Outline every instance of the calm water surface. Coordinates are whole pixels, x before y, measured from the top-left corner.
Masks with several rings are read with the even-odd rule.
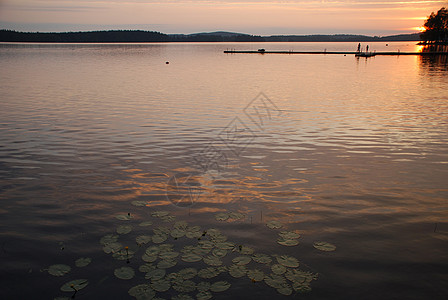
[[[226,292],[211,292],[215,299],[447,299],[448,291],[448,69],[446,59],[414,56],[381,56],[359,60],[351,55],[225,55],[225,49],[307,50],[354,51],[358,43],[345,43],[193,44],[0,44],[0,264],[0,299],[51,299],[73,295],[59,290],[62,284],[73,279],[86,278],[90,284],[76,294],[76,299],[127,299],[129,287],[150,282],[138,269],[144,262],[141,258],[150,243],[139,247],[135,242],[136,236],[153,234],[152,228],[174,225],[150,214],[156,211],[167,211],[178,220],[206,229],[217,228],[237,245],[249,246],[257,253],[294,256],[300,261],[300,269],[319,274],[318,280],[311,282],[312,291],[284,296],[263,282],[252,282],[248,277],[234,278],[225,272],[210,280],[194,277],[193,282],[226,280],[232,285]],[[124,224],[133,226],[130,233],[120,235],[119,242],[137,254],[127,263],[104,253],[99,239]],[[371,43],[369,49],[381,51],[418,51],[418,46],[410,43]],[[281,230],[296,231],[301,235],[298,245],[289,247],[276,243]],[[46,270],[52,264],[68,264],[72,270],[61,278],[50,275]],[[114,270],[125,265],[136,271],[134,279],[122,280],[115,277]],[[197,245],[196,238],[167,239],[177,252],[187,245]],[[238,212],[245,215],[241,220],[216,221],[215,215],[220,212]],[[166,273],[176,272],[186,267],[206,268],[205,262],[187,263],[177,258],[178,263]],[[323,252],[312,247],[315,241],[326,241],[338,247],[332,252]],[[74,265],[79,257],[92,257],[91,265],[81,268]],[[172,288],[157,295],[168,300],[180,293]],[[252,261],[247,267],[270,273],[269,267]],[[237,253],[230,251],[222,260],[224,266],[230,266]],[[265,224],[273,219],[283,223],[282,229],[270,229]],[[130,213],[133,218],[127,222],[115,216]],[[138,226],[143,221],[153,221],[150,227]],[[197,291],[186,293],[195,298]]]

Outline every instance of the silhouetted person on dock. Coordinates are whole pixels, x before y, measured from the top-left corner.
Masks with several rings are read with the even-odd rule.
[[[366,54],[369,50],[369,45],[367,45],[366,48]]]
[[[358,42],[357,52],[360,52],[361,48],[361,44],[359,43]]]

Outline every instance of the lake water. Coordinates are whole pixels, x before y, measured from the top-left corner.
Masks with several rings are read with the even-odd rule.
[[[206,290],[207,282],[227,281],[232,286],[224,292],[202,292],[203,299],[309,299],[448,299],[448,65],[445,57],[381,56],[357,59],[352,55],[299,55],[223,54],[226,49],[249,50],[278,50],[355,51],[358,43],[190,43],[181,44],[0,44],[0,265],[0,299],[51,299],[72,296],[73,292],[62,292],[59,287],[73,279],[87,279],[89,284],[75,295],[77,299],[131,299],[127,291],[135,285],[152,283],[138,268],[145,263],[142,256],[154,240],[142,245],[135,243],[138,236],[152,236],[159,226],[181,228],[183,220],[190,226],[200,226],[201,239],[169,236],[166,241],[176,253],[213,238],[211,228],[219,229],[236,247],[232,249],[201,254],[210,262],[211,256],[222,256],[222,273],[210,280],[195,276],[191,280]],[[284,295],[263,281],[232,277],[228,271],[241,249],[240,245],[250,247],[257,253],[267,254],[273,261],[266,264],[250,261],[247,270],[259,269],[269,276],[279,254],[298,258],[300,267],[287,267],[318,274],[307,294],[290,289],[294,282],[285,279]],[[119,234],[116,252],[123,253],[125,245],[135,256],[120,261],[102,250],[101,237],[127,228],[120,225],[132,225],[132,232]],[[371,51],[419,51],[414,42],[370,43]],[[183,261],[180,254],[165,274],[174,283],[172,274],[190,266],[199,270],[210,266],[202,260],[191,263]],[[158,298],[167,299],[186,294],[196,299],[199,290],[172,286],[168,291],[156,293]],[[299,244],[289,247],[276,242],[281,231],[300,232]],[[54,264],[68,264],[72,269],[64,276],[52,276],[47,269]],[[130,280],[117,279],[113,270],[130,266],[136,273]],[[334,251],[324,252],[312,246],[320,240],[337,246]],[[77,267],[74,262],[82,256],[93,259],[87,267]],[[216,214],[238,212],[225,221],[217,221]],[[271,221],[281,222],[283,228],[271,229],[265,225]],[[166,211],[174,218],[153,216],[159,211]],[[153,222],[149,227],[138,225],[147,221]],[[159,258],[153,264],[160,271]]]

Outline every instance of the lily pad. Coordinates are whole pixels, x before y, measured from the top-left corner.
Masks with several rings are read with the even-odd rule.
[[[178,272],[179,276],[183,278],[185,280],[191,279],[195,277],[198,273],[198,271],[194,268],[186,268],[182,270],[181,270]]]
[[[197,283],[197,289],[200,293],[201,292],[209,291],[211,286],[211,283],[204,281]]]
[[[116,232],[119,234],[126,234],[132,231],[132,226],[130,225],[121,225],[117,227]]]
[[[254,254],[252,257],[253,260],[258,263],[267,264],[271,263],[272,261],[271,257],[265,254]]]
[[[281,237],[277,240],[277,244],[278,243],[285,246],[295,246],[299,244],[299,241],[296,239],[285,239]]]
[[[233,243],[229,242],[220,242],[216,244],[216,248],[224,250],[230,250],[234,249],[235,245]]]
[[[161,279],[166,275],[166,271],[165,269],[161,269],[155,268],[155,269],[148,271],[145,276],[146,279],[150,279],[156,281]]]
[[[168,235],[162,234],[155,234],[157,235],[153,235],[152,238],[153,243],[159,244],[164,242],[168,239]]]
[[[103,247],[103,251],[108,254],[110,253],[114,253],[120,251],[121,248],[122,250],[122,244],[117,242],[112,242],[107,244]]]
[[[78,280],[73,280],[68,282],[61,286],[60,290],[64,292],[71,292],[78,291],[86,287],[88,284],[89,283],[87,279],[76,279]]]
[[[285,266],[279,264],[275,264],[271,266],[271,269],[274,274],[280,275],[285,273],[287,269],[286,268]]]
[[[196,299],[199,300],[207,300],[212,299],[212,295],[211,292],[207,291],[201,291],[197,294],[196,295]]]
[[[100,243],[103,245],[106,245],[112,243],[114,243],[118,241],[119,236],[114,234],[109,234],[104,236],[100,239]]]
[[[241,254],[246,255],[250,255],[254,253],[254,250],[252,248],[245,246],[238,246],[238,250],[240,253]]]
[[[246,275],[248,271],[245,265],[231,265],[229,268],[229,273],[232,277],[239,278],[240,278]]]
[[[155,297],[156,293],[148,284],[140,284],[129,289],[128,292],[130,296],[134,297],[139,300],[147,300],[152,299]]]
[[[198,275],[200,277],[206,279],[210,279],[215,277],[219,275],[220,273],[221,272],[217,269],[213,267],[209,267],[204,269],[199,270]]]
[[[136,238],[136,243],[140,245],[145,244],[146,244],[152,240],[152,237],[147,235],[141,235]]]
[[[176,238],[180,238],[184,236],[185,236],[186,232],[184,229],[176,228],[175,228],[171,231],[171,235],[172,237],[178,239]]]
[[[273,220],[268,222],[267,222],[266,226],[271,229],[278,229],[282,227],[282,225],[279,221]]]
[[[313,247],[319,250],[328,252],[336,250],[336,246],[332,244],[327,242],[317,241],[318,242],[314,242]]]
[[[169,212],[167,211],[154,211],[156,212],[152,212],[151,215],[154,217],[158,217],[158,218],[166,216],[170,215],[169,214]]]
[[[195,226],[193,227],[188,227],[185,234],[187,238],[200,238],[202,235],[202,231],[201,231],[199,226]]]
[[[162,259],[166,260],[173,259],[179,256],[179,253],[177,252],[163,252],[159,254],[159,258]]]
[[[84,267],[90,264],[92,260],[93,259],[89,258],[85,257],[87,258],[80,258],[75,261],[75,266],[78,267]]]
[[[153,246],[151,246],[146,249],[145,253],[149,256],[157,256],[159,254],[160,250],[159,246],[155,245]]]
[[[126,280],[132,279],[135,275],[135,274],[134,270],[130,267],[122,267],[114,270],[114,274],[117,278],[121,279]]]
[[[158,280],[154,280],[152,281],[150,286],[156,291],[159,292],[165,292],[169,290],[171,286],[171,285],[170,281],[165,279],[162,279]]]
[[[165,269],[170,268],[176,265],[177,263],[177,261],[170,259],[166,259],[168,260],[161,260],[157,265],[158,268],[161,269]]]
[[[263,271],[256,269],[254,270],[248,270],[247,273],[248,277],[253,281],[262,281],[264,279],[265,275]]]
[[[289,267],[294,268],[299,266],[299,262],[296,258],[286,255],[281,255],[283,256],[278,256],[277,259],[278,263],[286,267]]]
[[[271,274],[267,276],[265,276],[264,280],[267,285],[273,288],[277,289],[282,287],[282,286],[287,284],[286,280],[283,276],[275,274]]]
[[[238,265],[245,265],[251,262],[251,257],[247,256],[240,256],[235,258],[231,261],[235,264]]]
[[[279,233],[279,236],[284,239],[296,239],[300,238],[300,234],[296,232],[292,231],[283,231]]]
[[[171,298],[171,300],[195,300],[192,297],[186,294],[180,294],[178,295],[177,295]]]
[[[206,241],[208,240],[202,241],[201,239],[198,244],[200,248],[207,249],[211,249],[215,246],[214,245],[211,241]]]
[[[227,213],[219,213],[215,215],[215,219],[218,221],[225,221],[229,218],[229,214]]]
[[[227,250],[219,249],[213,249],[212,254],[217,257],[221,258],[226,256],[227,254]]]
[[[70,266],[63,264],[54,264],[56,265],[51,265],[48,270],[48,273],[54,276],[62,276],[70,272],[71,268]]]
[[[182,255],[181,259],[186,262],[197,262],[203,259],[202,258],[202,257],[196,254],[192,253],[186,253]]]
[[[113,253],[112,257],[118,260],[126,260],[130,259],[134,256],[135,252],[131,250],[121,249],[121,250],[114,253]]]
[[[226,281],[220,281],[213,283],[210,288],[211,291],[214,292],[221,292],[225,291],[230,288],[231,284]]]
[[[155,261],[159,258],[157,257],[159,256],[155,255],[150,256],[145,253],[146,254],[142,255],[142,260],[148,263],[156,262]]]
[[[295,283],[304,283],[308,284],[313,280],[317,280],[318,274],[314,274],[310,272],[303,271],[294,269],[290,269],[285,273],[285,277],[289,280]]]
[[[284,284],[279,288],[277,288],[277,291],[281,294],[287,296],[291,295],[293,290],[292,289],[290,285],[288,284]]]
[[[218,257],[214,256],[206,256],[208,257],[204,257],[203,260],[205,263],[211,266],[221,266],[222,264],[222,262]]]
[[[138,225],[144,227],[151,226],[153,223],[150,221],[146,221],[142,222]]]
[[[174,289],[179,292],[186,293],[188,293],[194,291],[196,288],[196,283],[190,280],[185,280],[181,281],[176,281],[173,285],[173,289]]]
[[[148,203],[147,201],[137,200],[133,201],[130,203],[135,206],[142,207],[146,206]]]
[[[230,213],[229,214],[229,219],[236,220],[240,220],[245,218],[245,215],[241,213],[237,212],[232,212]]]
[[[133,217],[129,214],[118,214],[120,215],[116,215],[115,218],[119,220],[126,220],[124,221],[131,220]]]
[[[145,263],[147,264],[142,265],[139,267],[139,271],[145,273],[152,271],[153,270],[157,268],[152,264],[150,263]]]

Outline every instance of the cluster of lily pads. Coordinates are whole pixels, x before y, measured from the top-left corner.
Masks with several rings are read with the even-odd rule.
[[[127,224],[119,224],[114,232],[104,236],[99,240],[104,252],[115,259],[128,262],[142,259],[138,269],[145,282],[131,287],[127,293],[137,299],[161,299],[155,297],[162,293],[176,294],[170,299],[193,299],[204,300],[211,299],[214,293],[226,291],[232,286],[228,280],[214,279],[221,274],[227,274],[240,281],[245,278],[250,282],[263,282],[283,295],[290,295],[294,292],[307,292],[311,290],[311,282],[317,279],[318,274],[298,269],[300,264],[297,258],[287,255],[257,253],[250,247],[232,242],[216,228],[203,229],[199,226],[193,226],[183,221],[175,221],[175,217],[166,211],[152,211],[151,216],[167,224],[167,226],[161,226],[159,221],[146,221],[139,223],[138,227],[143,228],[148,233],[135,237],[135,241],[129,242],[128,234],[134,230],[134,226]],[[277,243],[288,246],[297,246],[300,235],[294,231],[280,231]],[[122,280],[130,280],[137,276],[134,268],[128,265],[114,269],[114,276]],[[68,282],[61,287],[62,291],[75,293],[89,284],[87,279],[76,279]],[[232,221],[245,219],[245,215],[237,212],[216,213],[215,218],[220,221]],[[62,276],[70,271],[70,267],[65,265],[55,265],[48,269],[49,273],[56,276]],[[333,251],[337,247],[325,242],[315,242],[314,247],[322,251]],[[278,229],[284,226],[279,221],[269,221],[266,225],[272,229]],[[131,221],[134,217],[129,213],[114,216],[121,221]],[[76,261],[77,266],[86,265],[91,262],[87,257]],[[143,202],[133,201],[134,205],[143,206]],[[123,244],[123,238],[128,244]],[[183,266],[175,268],[178,264]]]

